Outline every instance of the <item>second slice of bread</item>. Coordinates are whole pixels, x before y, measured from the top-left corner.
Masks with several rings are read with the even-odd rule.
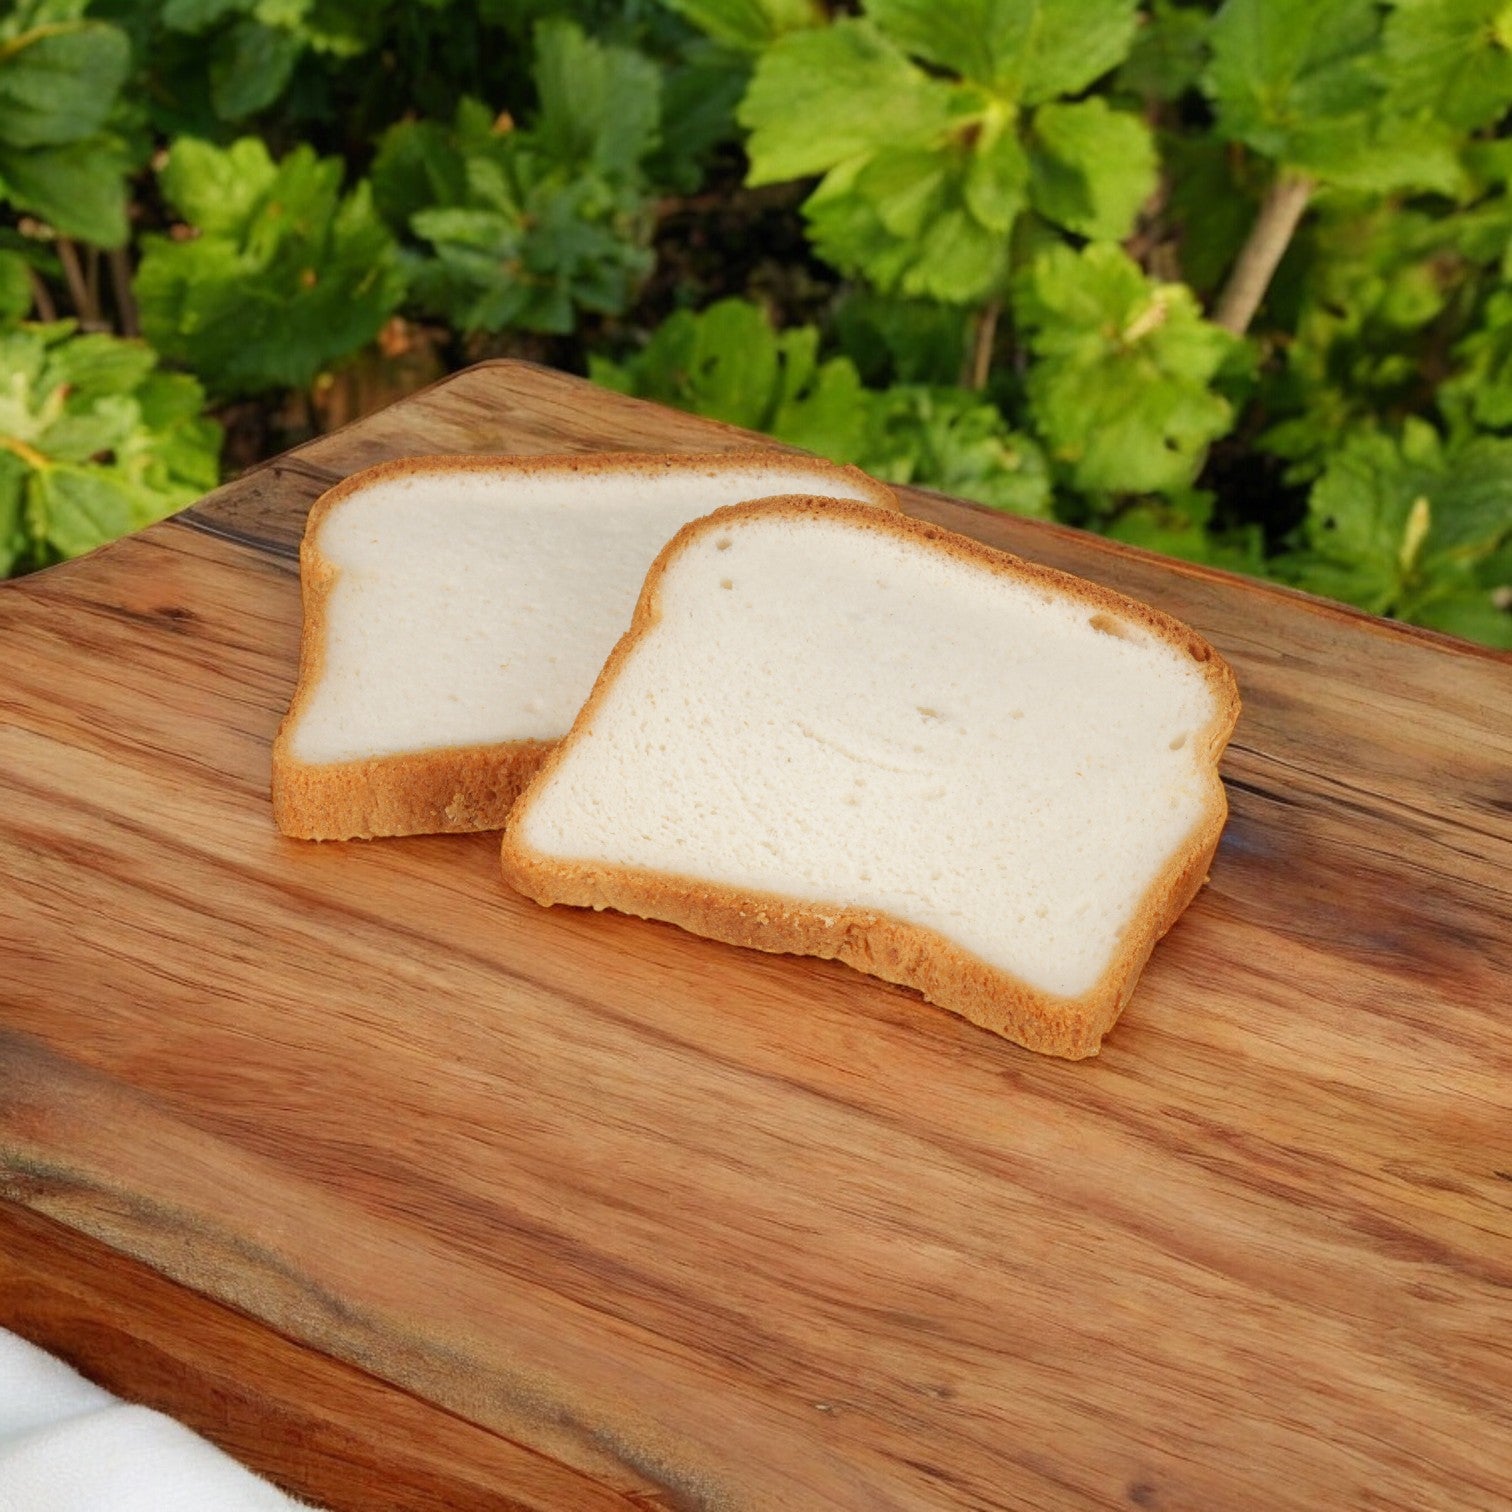
[[[272,790],[275,819],[284,833],[298,838],[338,839],[501,828],[514,798],[552,744],[566,732],[610,650],[629,622],[645,572],[661,547],[686,521],[736,501],[796,490],[896,510],[893,492],[853,468],[767,449],[704,455],[601,454],[585,456],[416,458],[382,464],[346,479],[315,502],[300,549],[304,623],[297,688],[273,749]]]
[[[1230,670],[1202,638],[1169,617],[1106,590],[900,515],[797,498],[732,507],[684,527],[651,568],[634,618],[574,726],[514,809],[501,851],[505,879],[536,901],[606,907],[659,919],[735,944],[836,958],[902,985],[1032,1049],[1073,1058],[1094,1054],[1129,997],[1151,949],[1203,884],[1227,811],[1217,766],[1240,706]]]

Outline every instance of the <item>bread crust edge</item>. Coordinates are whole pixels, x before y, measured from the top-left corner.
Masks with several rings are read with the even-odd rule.
[[[1206,881],[1229,811],[1217,765],[1242,709],[1231,668],[1208,642],[1178,619],[1098,584],[1019,558],[927,522],[832,501],[787,497],[728,506],[683,527],[659,554],[648,575],[630,627],[613,650],[569,734],[546,757],[516,804],[501,844],[501,868],[506,883],[537,903],[585,906],[669,922],[707,938],[758,950],[832,958],[890,982],[915,989],[932,1003],[1035,1052],[1073,1060],[1094,1056],[1132,997],[1154,947],[1181,916]],[[1132,618],[1197,662],[1214,694],[1215,716],[1193,740],[1206,762],[1209,781],[1206,809],[1135,907],[1106,970],[1090,990],[1075,998],[1051,995],[987,963],[936,931],[881,912],[830,905],[641,868],[551,858],[522,842],[517,820],[588,728],[599,704],[610,692],[621,668],[660,619],[660,588],[669,563],[699,536],[740,519],[769,514],[811,514],[820,511],[844,514],[868,528],[892,533],[1075,597],[1096,611]]]

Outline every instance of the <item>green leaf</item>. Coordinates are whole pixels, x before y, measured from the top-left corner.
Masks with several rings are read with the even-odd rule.
[[[25,509],[29,467],[14,453],[0,446],[0,577],[14,572],[18,560],[24,559],[28,545]]]
[[[219,427],[202,415],[204,393],[192,378],[155,371],[156,355],[142,343],[99,334],[77,335],[68,321],[46,326],[31,325],[0,335],[0,371],[8,376],[0,391],[0,433],[14,444],[0,447],[0,562],[6,570],[28,570],[83,551],[188,504],[218,481]]]
[[[1413,622],[1450,634],[1505,650],[1512,650],[1512,610],[1502,606],[1493,590],[1478,585],[1432,599],[1418,606],[1412,616]]]
[[[600,384],[756,430],[839,461],[853,462],[890,481],[942,488],[989,505],[1028,514],[1048,514],[1049,482],[1044,457],[1032,441],[1011,431],[999,410],[976,395],[952,388],[905,384],[880,393],[865,388],[847,357],[820,360],[818,330],[801,326],[776,334],[758,307],[735,299],[718,302],[700,315],[679,311],[659,327],[644,350],[621,365],[591,357],[590,376]]]
[[[240,143],[225,151],[199,145],[174,182],[197,204],[209,185],[228,181],[241,161],[251,164],[256,193],[235,193],[213,228],[188,242],[148,237],[135,284],[144,330],[157,350],[192,369],[219,393],[252,393],[270,387],[307,385],[323,366],[352,353],[372,339],[402,297],[395,244],[374,211],[366,183],[340,198],[341,164],[302,147],[289,154],[263,182],[261,152]]]
[[[30,513],[48,542],[65,557],[77,556],[128,532],[134,526],[131,493],[120,481],[104,471],[72,466],[59,465],[33,473],[30,483]]]
[[[835,312],[835,331],[843,351],[853,359],[866,384],[885,386],[889,383],[947,385],[957,382],[968,349],[965,311],[939,302],[899,300],[859,289],[846,296]]]
[[[819,173],[882,149],[894,150],[933,143],[963,114],[956,89],[924,73],[866,21],[844,19],[818,31],[797,31],[778,40],[761,58],[737,117],[749,131],[750,183],[756,185]]]
[[[720,43],[746,51],[759,52],[789,32],[823,25],[825,15],[819,0],[662,0],[665,4]]]
[[[429,207],[460,205],[467,195],[467,162],[450,129],[434,121],[409,121],[397,123],[384,134],[369,175],[376,206],[388,224],[397,231],[406,227],[413,216]]]
[[[238,121],[271,105],[284,91],[305,45],[303,39],[295,32],[267,26],[247,17],[216,43],[210,66],[211,100],[217,115],[224,121]]]
[[[1203,83],[1216,105],[1221,132],[1288,167],[1335,184],[1379,194],[1403,187],[1457,193],[1463,179],[1451,126],[1421,113],[1403,114],[1389,99],[1379,12],[1373,0],[1227,0],[1211,27],[1213,55]]]
[[[1211,25],[1212,59],[1205,82],[1218,107],[1222,129],[1267,156],[1295,164],[1298,144],[1315,123],[1366,117],[1382,92],[1370,64],[1378,39],[1378,17],[1373,0],[1227,0]]]
[[[23,318],[31,306],[33,296],[26,259],[16,252],[0,250],[0,324]]]
[[[853,460],[877,477],[893,483],[936,488],[1007,512],[1044,517],[1050,514],[1051,495],[1048,465],[1042,451],[1032,440],[1013,431],[998,408],[965,390],[946,386],[899,385],[879,394],[868,395],[868,429],[863,447]]]
[[[1211,389],[1212,380],[1236,348],[1232,337],[1203,319],[1189,290],[1181,285],[1151,283],[1125,253],[1110,244],[1092,244],[1080,253],[1054,246],[1036,257],[1017,284],[1014,309],[1035,360],[1026,378],[1026,391],[1039,436],[1076,487],[1096,492],[1157,492],[1186,487],[1200,466],[1208,444],[1227,431],[1233,418],[1229,403]]]
[[[1236,530],[1218,531],[1213,530],[1214,496],[1208,492],[1196,489],[1179,491],[1169,499],[1142,500],[1119,512],[1105,528],[1112,539],[1162,554],[1253,575],[1262,575],[1265,571],[1263,534],[1257,524]]]
[[[1512,108],[1512,20],[1508,20],[1507,0],[1395,0],[1385,26],[1384,45],[1393,104],[1403,112],[1427,114],[1463,132],[1494,124]]]
[[[125,34],[116,27],[95,22],[36,29],[0,49],[0,142],[10,149],[64,146],[94,135],[105,123],[129,68],[130,48]]]
[[[127,239],[125,176],[128,164],[120,145],[110,138],[96,137],[55,147],[16,150],[0,147],[0,194],[50,224],[57,232],[105,248],[119,247]]]
[[[1482,324],[1464,337],[1453,350],[1461,367],[1459,372],[1439,388],[1439,405],[1450,415],[1464,414],[1472,424],[1498,429],[1512,428],[1512,291],[1498,291],[1488,300]]]
[[[1174,102],[1199,83],[1206,61],[1210,15],[1199,8],[1178,6],[1167,0],[1156,0],[1142,21],[1129,52],[1117,75],[1116,86],[1149,101]]]
[[[171,30],[195,34],[203,33],[229,15],[248,12],[255,0],[163,0],[161,18],[164,25]]]
[[[838,170],[829,176],[804,207],[818,253],[844,272],[862,272],[881,291],[962,303],[974,301],[998,287],[1006,272],[1009,244],[1005,233],[983,225],[966,207],[967,180],[961,161],[930,152],[902,152],[876,155],[857,170]]]
[[[651,180],[685,194],[695,193],[703,182],[708,159],[717,148],[736,139],[735,112],[749,81],[749,60],[712,43],[694,44],[685,49],[682,60],[662,76],[662,116],[657,149],[647,157],[645,168]]]
[[[1081,91],[1122,61],[1129,49],[1137,23],[1136,0],[1081,0],[1073,5],[1061,0],[955,0],[943,5],[936,0],[866,0],[867,15],[905,51],[984,86],[1006,101],[1032,104]]]
[[[116,338],[102,333],[77,335],[53,348],[39,378],[44,386],[66,387],[74,399],[91,399],[101,395],[130,393],[142,384],[157,362],[156,354],[143,342]]]
[[[761,311],[743,301],[732,299],[719,301],[700,315],[679,311],[660,325],[643,352],[620,368],[626,391],[750,429],[765,429],[774,417],[778,377],[779,355],[776,337]],[[607,369],[600,363],[591,371],[600,382]]]
[[[1349,602],[1375,613],[1392,613],[1421,622],[1444,624],[1439,615],[1464,615],[1467,603],[1498,585],[1483,580],[1482,573],[1512,537],[1512,440],[1484,438],[1458,449],[1443,451],[1429,428],[1420,425],[1395,438],[1380,433],[1352,436],[1334,455],[1311,492],[1299,550],[1277,562],[1277,570],[1301,587]]]
[[[660,109],[660,73],[650,60],[629,48],[604,45],[588,38],[580,27],[563,20],[541,22],[535,31],[536,57],[533,72],[541,103],[534,127],[535,142],[545,154],[572,168],[592,166],[607,175],[629,177],[655,143]]]
[[[818,331],[807,326],[776,334],[760,309],[739,299],[719,301],[699,315],[681,311],[662,323],[643,352],[619,367],[595,358],[589,372],[597,382],[752,430],[759,430],[838,460],[851,461],[862,443],[865,422],[860,381],[846,358],[817,362]]]
[[[1133,114],[1111,111],[1104,100],[1095,97],[1078,103],[1042,105],[1034,115],[1031,198],[1040,215],[1074,233],[1094,239],[1120,240],[1129,234],[1139,210],[1155,189],[1158,165],[1153,141],[1145,124]]]
[[[223,149],[193,138],[183,138],[174,143],[159,179],[163,192],[188,222],[207,234],[240,235],[277,177],[277,168],[262,141],[248,136]]]

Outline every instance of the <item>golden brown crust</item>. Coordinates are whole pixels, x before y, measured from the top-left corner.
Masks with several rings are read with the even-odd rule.
[[[457,748],[339,763],[312,765],[285,760],[274,762],[272,789],[274,816],[280,830],[294,839],[346,840],[417,834],[462,833],[501,829],[515,801],[553,745],[539,740]]]
[[[870,501],[861,507],[897,511],[901,507],[893,491],[857,469],[775,450],[750,449],[710,454],[603,453],[525,457],[455,455],[399,459],[375,465],[341,481],[316,500],[309,513],[300,551],[303,622],[296,688],[272,750],[272,799],[275,822],[284,834],[301,839],[346,839],[500,829],[519,793],[552,745],[538,740],[438,749],[378,758],[314,765],[298,761],[290,750],[293,729],[319,682],[324,663],[326,608],[339,573],[319,548],[320,529],[332,510],[374,484],[406,477],[509,472],[528,475],[550,472],[584,475],[636,473],[653,477],[695,469],[714,474],[753,467],[802,467],[841,478]]]
[[[633,650],[660,618],[660,587],[669,563],[698,536],[745,518],[823,513],[935,549],[1084,602],[1096,612],[1123,620],[1134,620],[1195,660],[1214,694],[1215,714],[1197,738],[1197,749],[1211,762],[1208,807],[1139,903],[1103,976],[1091,990],[1075,999],[1049,995],[984,962],[937,932],[881,913],[757,892],[636,868],[550,858],[524,844],[513,821],[502,839],[501,862],[506,882],[541,904],[569,903],[664,920],[719,941],[770,951],[834,958],[889,981],[915,988],[931,1001],[1034,1051],[1074,1059],[1094,1055],[1129,999],[1156,941],[1175,923],[1205,881],[1228,812],[1216,765],[1240,713],[1240,698],[1230,668],[1210,645],[1182,622],[1104,587],[1018,558],[929,523],[829,501],[789,497],[727,507],[684,527],[658,556],[647,577],[630,629],[616,646],[568,736],[546,757],[511,817],[515,822],[584,732]]]

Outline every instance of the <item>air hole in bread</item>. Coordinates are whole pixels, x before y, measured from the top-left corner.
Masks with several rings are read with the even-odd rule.
[[[1188,738],[1187,732],[1181,732],[1169,741],[1169,748],[1173,751],[1177,751],[1183,748]]]
[[[722,589],[729,590],[733,589],[733,580],[729,578],[725,578],[721,580],[720,585]]]
[[[941,720],[942,716],[939,710],[935,708],[927,706],[916,706],[916,710],[921,717],[929,721],[936,721]]]
[[[717,539],[715,544],[717,550],[722,552],[728,550],[732,544],[731,537],[725,536]]]
[[[1127,625],[1110,614],[1099,612],[1090,617],[1088,623],[1094,630],[1118,639],[1130,639],[1130,631]]]

